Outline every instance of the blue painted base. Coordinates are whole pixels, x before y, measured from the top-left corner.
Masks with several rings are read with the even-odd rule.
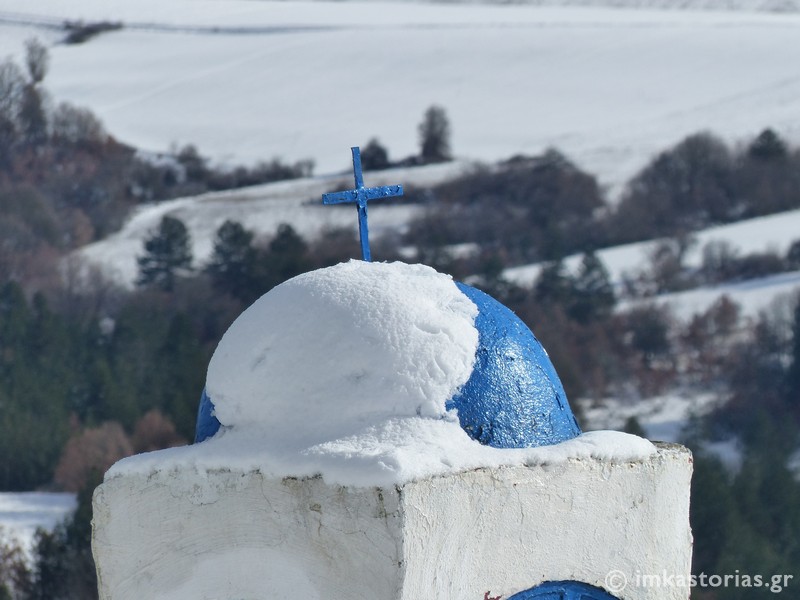
[[[536,587],[516,594],[508,598],[508,600],[620,600],[619,599],[600,588],[576,581],[559,581],[555,582],[547,582]]]
[[[222,425],[217,418],[213,415],[214,406],[205,389],[203,389],[198,410],[196,426],[196,431],[194,443],[198,443],[215,435]]]

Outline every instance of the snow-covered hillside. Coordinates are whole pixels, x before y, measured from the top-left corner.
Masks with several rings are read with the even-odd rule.
[[[172,144],[192,143],[219,161],[250,163],[279,156],[290,162],[311,157],[322,174],[347,167],[347,148],[377,136],[396,158],[417,152],[417,125],[425,109],[435,102],[445,107],[452,123],[454,152],[467,159],[494,160],[557,146],[615,190],[653,155],[699,129],[710,129],[733,141],[750,138],[769,125],[794,142],[800,142],[800,127],[795,100],[800,94],[800,17],[796,0],[691,0],[538,0],[515,5],[400,2],[281,2],[238,0],[83,0],[67,3],[56,0],[5,0],[0,11],[0,54],[21,54],[23,39],[37,34],[53,45],[51,71],[46,82],[55,99],[87,106],[100,116],[112,134],[145,150],[164,151]],[[56,26],[66,20],[119,21],[126,26],[75,46],[58,45]],[[699,10],[712,6],[729,10]]]
[[[133,286],[138,272],[136,257],[143,253],[143,240],[156,230],[163,216],[167,215],[181,219],[186,225],[190,233],[195,266],[203,265],[210,258],[217,229],[227,220],[240,222],[258,235],[271,237],[282,223],[291,225],[301,236],[311,240],[326,228],[343,227],[352,228],[355,236],[357,225],[355,206],[323,206],[321,199],[323,193],[353,188],[353,175],[342,175],[288,181],[141,206],[128,220],[123,229],[105,239],[83,248],[77,254],[95,264],[122,285]],[[402,184],[419,187],[430,186],[457,176],[470,166],[466,162],[452,162],[416,168],[394,169],[365,175],[365,184],[369,186]],[[419,212],[422,206],[401,202],[386,204],[372,202],[369,209],[369,226],[374,237],[379,237],[386,229],[399,230]],[[342,154],[351,155],[345,148]]]
[[[740,255],[772,251],[783,256],[794,241],[800,240],[800,209],[725,225],[713,227],[697,232],[692,236],[693,242],[685,255],[685,266],[692,268],[701,266],[703,247],[712,242],[725,242]],[[778,295],[792,293],[800,289],[800,272],[778,274],[754,280],[729,283],[661,296],[658,302],[668,302],[679,316],[690,317],[696,313],[704,311],[724,293],[742,306],[744,314],[752,316],[765,307]],[[647,241],[599,250],[597,254],[608,270],[612,281],[620,289],[623,279],[647,271],[651,255],[659,241]],[[526,287],[533,285],[541,270],[541,265],[536,264],[509,268],[503,275],[509,280]],[[576,273],[582,258],[579,254],[565,259],[565,267]]]

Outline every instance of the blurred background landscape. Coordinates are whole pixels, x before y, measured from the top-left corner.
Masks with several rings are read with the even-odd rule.
[[[110,464],[127,455],[190,442],[210,355],[232,319],[263,293],[296,274],[360,256],[353,207],[322,207],[321,194],[352,187],[349,146],[361,146],[366,185],[404,184],[406,197],[369,205],[373,259],[422,262],[487,291],[515,310],[548,349],[584,429],[621,429],[656,440],[683,442],[695,452],[692,509],[695,573],[795,574],[782,598],[800,597],[800,1],[544,0],[514,3],[328,2],[237,0],[37,1],[5,0],[0,7],[0,599],[95,599],[96,584],[90,548],[91,493]],[[771,595],[769,588],[695,588],[692,598],[759,598]]]

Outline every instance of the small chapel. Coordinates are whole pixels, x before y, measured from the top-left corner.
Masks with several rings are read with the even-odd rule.
[[[353,148],[355,188],[323,197],[323,202],[356,204],[363,258],[306,273],[275,287],[246,309],[223,336],[210,362],[200,403],[195,444],[129,457],[112,466],[94,497],[93,545],[101,600],[165,599],[178,600],[568,600],[688,600],[689,586],[644,584],[690,580],[692,544],[688,513],[692,458],[688,449],[613,431],[581,432],[553,363],[534,334],[510,309],[481,291],[424,265],[371,262],[367,221],[367,201],[403,194],[401,186],[365,187],[357,148]]]

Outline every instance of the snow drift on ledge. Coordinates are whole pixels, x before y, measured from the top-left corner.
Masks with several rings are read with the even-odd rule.
[[[350,262],[299,276],[266,294],[239,317],[222,339],[209,365],[207,387],[223,427],[214,437],[199,444],[136,456],[118,462],[106,477],[158,471],[260,471],[276,477],[321,475],[328,484],[384,487],[431,476],[485,467],[561,463],[578,457],[629,462],[644,459],[656,450],[649,441],[619,432],[591,432],[559,444],[534,448],[502,449],[485,446],[470,438],[460,425],[455,410],[446,410],[446,404],[468,380],[474,364],[479,335],[474,323],[478,310],[449,277],[423,265]]]

